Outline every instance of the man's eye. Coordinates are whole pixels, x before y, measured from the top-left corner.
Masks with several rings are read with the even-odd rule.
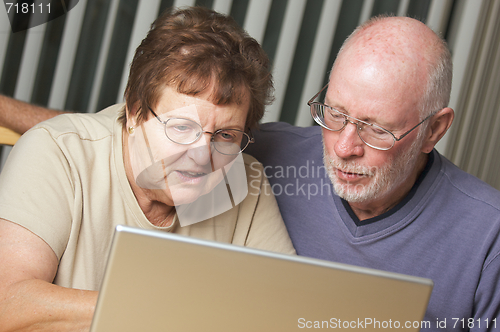
[[[380,128],[372,126],[365,126],[363,129],[368,133],[371,135],[381,137],[388,135],[388,133],[384,130]]]
[[[333,121],[340,122],[346,121],[345,120],[345,116],[340,113],[332,111],[329,111],[328,114],[328,118]]]

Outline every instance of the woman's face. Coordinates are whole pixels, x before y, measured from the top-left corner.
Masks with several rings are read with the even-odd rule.
[[[204,131],[212,133],[220,129],[236,129],[244,131],[249,104],[248,100],[240,105],[214,105],[210,100],[210,92],[206,92],[195,97],[179,93],[171,87],[166,87],[156,107],[152,109],[158,118],[150,110],[146,121],[140,124],[136,123],[135,114],[128,114],[127,127],[135,127],[133,134],[128,134],[128,152],[135,182],[149,199],[173,206],[190,203],[209,192],[223,179],[220,169],[226,166],[231,166],[236,156],[220,154],[210,143],[211,133],[201,133],[201,137],[195,142],[190,144],[180,144],[172,141],[172,139],[180,141],[190,131],[196,130],[198,124]],[[168,128],[170,140],[166,135],[166,125]],[[241,140],[236,142],[238,148]]]

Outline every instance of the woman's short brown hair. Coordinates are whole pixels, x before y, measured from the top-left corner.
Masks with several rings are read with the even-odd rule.
[[[132,63],[125,93],[125,99],[129,110],[133,108],[137,110],[137,120],[139,124],[147,118],[148,107],[156,107],[164,87],[169,86],[177,89],[177,92],[189,95],[195,95],[211,89],[211,102],[218,105],[241,104],[249,100],[249,107],[246,123],[246,127],[255,127],[263,115],[265,106],[271,102],[273,89],[272,76],[269,69],[269,59],[257,41],[249,36],[232,18],[202,7],[193,8],[178,10],[170,9],[163,13],[153,24],[147,36],[137,49]],[[126,122],[125,113],[121,118],[122,123]]]

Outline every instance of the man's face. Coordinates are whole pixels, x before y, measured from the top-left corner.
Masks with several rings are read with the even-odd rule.
[[[378,167],[374,166],[367,166],[355,160],[350,161],[340,158],[336,154],[330,155],[324,143],[324,163],[328,173],[329,177],[333,184],[336,193],[341,197],[350,202],[357,203],[371,201],[375,200],[380,197],[397,189],[406,179],[410,177],[413,169],[411,166],[416,164],[420,149],[419,140],[413,142],[409,149],[398,155],[394,156],[388,156],[387,162]],[[348,178],[354,177],[360,173],[361,179],[357,181]]]
[[[394,145],[390,150],[383,151],[374,149],[364,144],[358,135],[355,125],[350,123],[341,131],[335,132],[323,129],[324,153],[324,161],[330,178],[338,195],[352,203],[371,203],[376,202],[382,206],[395,197],[404,196],[412,185],[409,181],[416,179],[416,163],[420,156],[422,140],[418,136],[419,128]],[[412,80],[398,79],[397,73],[385,70],[374,61],[345,60],[333,69],[325,100],[325,104],[358,119],[378,125],[390,131],[397,137],[420,122],[417,104],[417,92],[411,89]]]

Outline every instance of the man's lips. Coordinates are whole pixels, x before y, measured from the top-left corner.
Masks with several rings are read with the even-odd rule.
[[[341,169],[336,168],[337,177],[342,180],[350,182],[358,180],[370,176],[364,173],[357,173],[345,171],[339,170]]]

